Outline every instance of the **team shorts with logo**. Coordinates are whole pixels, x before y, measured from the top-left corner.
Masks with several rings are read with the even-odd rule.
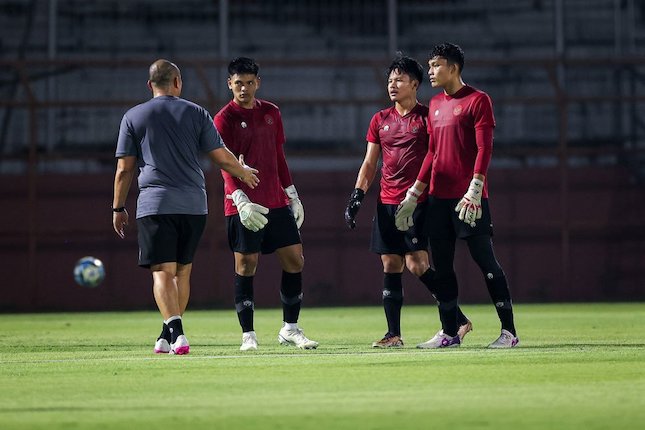
[[[206,215],[163,214],[165,215],[151,215],[137,219],[139,251],[139,266],[148,268],[152,265],[169,262],[175,262],[181,264],[191,264],[206,224]]]
[[[426,228],[425,232],[429,239],[464,239],[471,236],[484,235],[493,236],[493,229],[489,207],[488,199],[482,199],[482,218],[476,221],[476,226],[472,227],[459,219],[455,208],[461,199],[440,199],[429,195],[426,217]]]
[[[242,225],[239,215],[226,216],[227,229],[229,246],[232,251],[245,254],[249,254],[261,252],[263,254],[269,254],[280,248],[301,243],[301,238],[292,212],[290,206],[286,206],[281,208],[271,209],[267,215],[268,222],[265,227],[257,232],[253,232]]]
[[[423,232],[423,228],[425,221],[425,213],[427,202],[419,203],[413,213],[413,219],[414,225],[408,230],[404,232],[397,229],[395,223],[395,215],[398,205],[386,204],[378,202],[375,216],[373,220],[370,250],[378,254],[389,254],[404,255],[411,252],[428,249],[428,241],[427,237]]]

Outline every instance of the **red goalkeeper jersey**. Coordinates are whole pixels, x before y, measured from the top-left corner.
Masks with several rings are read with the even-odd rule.
[[[283,147],[285,139],[280,111],[277,106],[264,100],[256,99],[253,109],[246,109],[240,106],[232,100],[217,113],[214,118],[214,123],[228,149],[237,156],[243,154],[245,163],[259,171],[258,175],[260,182],[256,188],[251,189],[239,180],[223,170],[221,172],[224,179],[224,186],[225,196],[238,188],[245,192],[251,201],[271,209],[288,206],[288,200],[283,188],[292,184],[291,178],[286,162]],[[236,215],[237,211],[231,199],[224,197],[224,215]]]
[[[394,106],[376,113],[372,118],[367,135],[367,141],[381,146],[382,164],[380,184],[380,202],[387,204],[398,204],[405,198],[406,192],[414,183],[428,148],[427,120],[428,114],[428,108],[418,103],[413,110],[404,116],[400,115]],[[423,202],[427,196],[425,192],[418,200]]]
[[[492,153],[493,131],[495,124],[491,100],[486,93],[467,85],[452,95],[448,95],[443,92],[433,97],[430,102],[428,121],[429,149],[418,177],[420,181],[430,184],[429,193],[438,198],[461,198],[467,190],[475,172],[486,176]],[[487,182],[486,180],[482,197],[488,198]]]

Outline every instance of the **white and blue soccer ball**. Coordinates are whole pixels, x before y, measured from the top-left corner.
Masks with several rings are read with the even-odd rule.
[[[91,256],[86,256],[77,261],[73,272],[75,281],[81,286],[91,288],[97,287],[105,279],[105,269],[101,260]]]

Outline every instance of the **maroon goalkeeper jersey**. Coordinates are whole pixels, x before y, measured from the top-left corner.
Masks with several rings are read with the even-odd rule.
[[[428,113],[428,108],[418,103],[413,110],[404,116],[400,115],[394,106],[378,112],[372,117],[367,134],[367,141],[381,146],[382,164],[380,184],[380,201],[385,204],[398,204],[405,198],[406,192],[414,183],[421,166],[428,147],[427,121]],[[427,197],[427,193],[419,197],[419,201],[424,201]]]
[[[439,198],[461,198],[467,190],[475,172],[486,175],[492,152],[492,131],[495,126],[491,100],[487,94],[467,85],[451,96],[443,92],[433,97],[430,102],[428,119],[429,151],[419,176],[420,180],[426,183],[430,182],[429,194]],[[487,182],[486,180],[482,197],[488,198]],[[428,168],[431,168],[431,176],[428,177]]]
[[[251,201],[272,209],[286,206],[289,202],[282,187],[290,185],[290,177],[286,165],[283,148],[285,139],[280,111],[277,106],[264,100],[256,99],[254,109],[246,109],[238,105],[232,100],[217,113],[214,118],[214,123],[228,149],[237,156],[243,154],[245,163],[259,171],[258,175],[260,182],[256,188],[252,189],[223,170],[221,172],[224,179],[224,186],[225,196],[238,188],[245,192]],[[237,211],[231,199],[224,197],[224,215],[236,215]]]

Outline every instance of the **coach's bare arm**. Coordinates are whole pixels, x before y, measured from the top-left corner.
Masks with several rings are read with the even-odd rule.
[[[222,169],[243,182],[252,189],[256,187],[259,183],[258,177],[256,176],[257,170],[243,163],[243,158],[240,162],[229,149],[224,147],[210,151],[208,154],[209,158]]]
[[[123,239],[125,236],[124,228],[128,225],[128,213],[125,208],[125,204],[130,186],[136,170],[136,156],[126,156],[118,158],[114,182],[114,194],[112,206],[113,210],[113,227],[116,233]]]

